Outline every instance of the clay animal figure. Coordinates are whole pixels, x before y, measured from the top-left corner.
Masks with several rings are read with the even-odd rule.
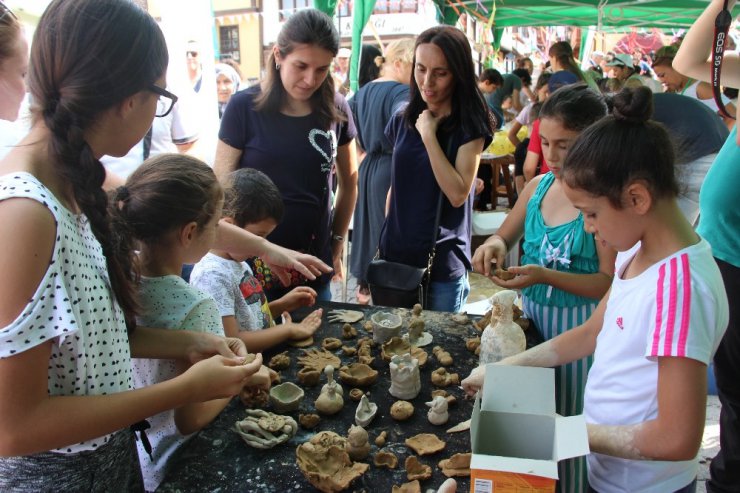
[[[370,402],[370,401],[367,395],[362,395],[355,413],[355,423],[359,426],[365,427],[372,421],[376,414],[378,408],[377,404]]]
[[[430,408],[427,414],[428,420],[432,425],[441,425],[446,423],[449,419],[448,406],[448,402],[446,398],[441,396],[436,396],[432,401],[426,402],[426,406]]]
[[[523,352],[526,348],[526,338],[520,326],[513,321],[513,305],[517,296],[516,292],[509,290],[503,290],[494,294],[491,300],[493,305],[491,323],[482,333],[480,350],[479,363],[483,365],[497,362],[507,357]]]
[[[365,459],[370,454],[371,446],[368,440],[368,432],[361,426],[352,425],[348,431],[347,442],[347,451],[351,459],[357,461]]]
[[[419,368],[419,362],[408,353],[401,355],[394,355],[391,359],[390,365],[391,381],[390,394],[399,399],[408,400],[415,398],[418,394],[421,388]]]

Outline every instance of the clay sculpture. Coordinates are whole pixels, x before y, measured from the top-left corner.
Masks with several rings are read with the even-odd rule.
[[[345,323],[342,328],[342,338],[345,339],[351,339],[356,337],[357,335],[357,330],[351,325],[347,323]]]
[[[313,348],[307,350],[303,350],[303,355],[298,357],[298,363],[304,368],[309,368],[322,372],[326,366],[330,365],[334,367],[339,367],[341,363],[340,358],[325,350],[320,350]]]
[[[470,476],[470,471],[471,453],[457,453],[447,459],[441,460],[438,464],[438,466],[447,477],[459,476],[462,477]]]
[[[448,406],[448,402],[446,398],[442,396],[438,396],[431,399],[433,400],[425,403],[430,408],[427,415],[429,422],[434,425],[441,425],[446,423],[449,419]]]
[[[375,444],[379,447],[383,447],[386,443],[387,431],[382,431],[375,440]]]
[[[327,383],[323,386],[321,391],[322,393],[327,392],[331,389],[333,390],[341,396],[343,396],[343,387],[335,381],[334,374],[335,370],[332,365],[328,365],[324,370],[324,373],[327,379]]]
[[[340,309],[336,309],[329,312],[327,319],[330,322],[339,322],[352,324],[358,322],[364,318],[364,314],[360,311]]]
[[[494,294],[491,300],[493,305],[493,312],[490,323],[481,336],[481,345],[479,361],[481,365],[497,362],[507,357],[523,352],[526,348],[526,338],[520,326],[513,322],[513,305],[517,296],[516,292],[509,290],[503,290]]]
[[[415,480],[403,484],[399,486],[400,485],[392,485],[392,493],[421,493],[421,488],[419,480]]]
[[[412,312],[413,316],[418,317],[420,316],[422,312],[422,308],[421,304],[418,303],[413,305]]]
[[[381,344],[392,337],[398,336],[402,324],[402,320],[400,316],[394,313],[386,312],[375,312],[371,317],[371,321],[373,324],[373,341],[377,343]]]
[[[372,350],[373,344],[372,339],[365,337],[358,340],[357,347],[357,352],[358,362],[363,364],[370,365],[375,359],[372,355]]]
[[[368,395],[363,395],[357,408],[355,414],[355,422],[358,426],[365,427],[371,422],[377,413],[378,405],[369,401]]]
[[[320,381],[321,372],[320,371],[310,367],[304,367],[297,372],[297,377],[299,381],[303,386],[308,387],[312,387],[317,385]]]
[[[334,381],[333,376],[333,368],[330,364],[325,371],[328,381],[328,383],[324,385],[318,398],[316,399],[315,404],[316,409],[322,414],[331,415],[335,414],[341,410],[344,404],[341,386]]]
[[[244,386],[240,392],[239,396],[241,401],[246,408],[261,408],[267,406],[269,399],[269,395],[268,391],[262,388]]]
[[[359,402],[364,394],[364,390],[357,388],[352,388],[349,392],[349,396],[353,401],[358,402]]]
[[[298,426],[295,420],[289,416],[283,416],[275,414],[259,409],[247,410],[247,417],[244,419],[235,423],[235,431],[239,434],[246,444],[252,447],[260,449],[268,449],[287,441],[296,434]]]
[[[390,365],[391,385],[389,390],[390,394],[397,398],[406,400],[415,398],[418,394],[421,388],[419,367],[419,363],[417,359],[412,357],[408,352],[402,355],[394,355],[391,359]]]
[[[406,341],[399,337],[393,337],[381,346],[381,355],[384,360],[389,361],[395,355],[402,355],[408,353],[410,353],[413,358],[417,359],[420,367],[423,367],[426,363],[429,355],[422,349],[411,345]]]
[[[467,324],[470,320],[466,312],[462,312],[464,313],[456,313],[452,315],[450,317],[452,321],[458,324],[463,325]]]
[[[422,433],[409,438],[405,440],[405,445],[419,455],[431,455],[444,449],[447,444],[435,435],[430,433]]]
[[[291,382],[286,382],[270,388],[269,396],[273,407],[277,412],[282,413],[292,411],[298,408],[304,397],[304,391],[298,386]]]
[[[342,366],[339,370],[339,377],[342,382],[348,385],[363,387],[373,384],[378,379],[378,371],[365,364],[359,363],[351,363],[350,365]]]
[[[296,450],[296,457],[298,466],[309,482],[316,488],[325,493],[330,493],[342,491],[348,488],[351,482],[366,472],[370,465],[363,463],[353,463],[346,450],[347,440],[333,432],[327,431],[320,431],[308,441],[298,446]]]
[[[316,414],[305,414],[301,413],[299,416],[299,422],[302,427],[306,429],[312,429],[319,425],[320,420],[320,416]]]
[[[370,454],[371,446],[368,440],[368,432],[361,426],[352,425],[348,431],[347,442],[347,451],[351,459],[356,461],[365,459]]]
[[[473,337],[475,338],[466,339],[466,347],[469,351],[475,353],[473,354],[478,355],[480,351],[480,347],[481,341],[480,337]]]
[[[278,371],[285,369],[289,367],[291,362],[291,359],[287,351],[274,355],[270,360],[267,366],[273,370]]]
[[[405,461],[405,467],[409,481],[420,480],[424,480],[430,478],[432,474],[432,471],[430,466],[422,464],[416,456],[409,456]]]
[[[448,403],[448,405],[452,405],[456,403],[458,399],[453,395],[449,394],[444,390],[442,389],[432,390],[431,395],[433,399],[438,396],[440,396],[446,399]]]
[[[410,402],[406,401],[400,400],[391,405],[390,412],[392,418],[398,421],[404,421],[408,419],[412,415],[414,411],[414,407]]]
[[[364,322],[363,327],[366,331],[372,333],[373,331],[373,325],[371,321],[369,320],[368,320]]]
[[[357,348],[348,346],[342,346],[342,354],[346,356],[354,356],[357,352]]]
[[[422,318],[416,317],[410,321],[408,328],[408,333],[404,335],[404,340],[408,342],[411,346],[422,347],[428,345],[433,341],[433,337],[429,332],[424,332],[425,324]]]
[[[445,351],[441,346],[435,346],[432,351],[434,355],[438,361],[442,366],[449,366],[453,364],[453,360],[449,352]]]
[[[459,385],[459,375],[456,373],[448,373],[446,369],[441,367],[432,372],[431,379],[434,386],[441,387],[446,387],[450,385]]]
[[[376,467],[385,467],[389,469],[395,469],[398,464],[398,459],[396,455],[391,452],[380,450],[375,456],[373,461]]]
[[[331,337],[323,339],[321,344],[323,349],[329,351],[333,351],[342,347],[342,343],[340,339]]]

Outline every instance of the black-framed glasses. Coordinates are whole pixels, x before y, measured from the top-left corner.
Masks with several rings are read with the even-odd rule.
[[[171,112],[175,104],[178,100],[177,96],[163,88],[158,86],[155,84],[151,84],[148,89],[158,95],[157,108],[155,115],[157,117],[165,117]]]
[[[16,20],[18,20],[18,17],[2,2],[0,2],[0,22],[2,22],[7,17],[11,17]]]

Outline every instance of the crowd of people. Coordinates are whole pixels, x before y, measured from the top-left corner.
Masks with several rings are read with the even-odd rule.
[[[534,65],[525,57],[511,74],[476,69],[467,37],[457,27],[437,26],[382,48],[362,47],[358,91],[348,94],[348,51],[329,16],[313,9],[300,10],[283,24],[259,83],[243,89],[238,66],[228,60],[216,66],[220,126],[213,167],[190,155],[200,133],[183,114],[202,108],[187,101],[201,90],[202,75],[197,44],[188,45],[190,93],[176,94],[166,78],[169,56],[163,34],[153,17],[125,0],[52,0],[29,43],[15,14],[0,2],[0,120],[15,121],[27,90],[31,124],[25,136],[7,137],[0,166],[0,369],[0,488],[4,491],[105,489],[156,490],[169,458],[188,437],[210,423],[243,387],[269,388],[273,377],[258,353],[289,340],[307,339],[321,326],[321,308],[295,323],[289,313],[331,299],[329,280],[346,275],[342,252],[353,220],[351,273],[359,279],[360,299],[371,301],[366,269],[373,258],[430,268],[428,310],[461,312],[469,292],[469,272],[478,271],[503,288],[521,290],[523,311],[545,342],[497,364],[556,367],[557,412],[564,415],[586,414],[591,454],[559,464],[559,492],[695,491],[699,448],[704,422],[707,367],[713,360],[722,407],[719,454],[712,462],[709,492],[735,491],[740,483],[739,335],[737,321],[740,214],[731,206],[733,165],[740,162],[738,129],[707,94],[711,32],[724,1],[712,0],[679,46],[658,50],[650,68],[668,93],[654,92],[629,55],[619,54],[581,70],[567,41],[549,47],[549,67],[533,81]],[[472,220],[481,155],[512,113],[517,121],[506,130],[517,150],[518,200],[497,232],[471,252]],[[740,58],[732,51],[725,56],[722,85],[740,87]],[[510,250],[522,248],[521,266],[508,266],[510,281],[497,277]],[[462,383],[471,395],[481,390],[486,369],[478,367]],[[440,491],[454,491],[453,481],[441,485]],[[529,129],[526,141],[517,136],[523,126]],[[724,110],[738,114],[728,99]]]

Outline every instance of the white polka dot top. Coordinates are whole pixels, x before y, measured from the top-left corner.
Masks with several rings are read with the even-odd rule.
[[[93,234],[87,218],[81,214],[77,216],[61,205],[48,189],[29,173],[17,172],[0,177],[0,200],[21,197],[36,200],[48,208],[54,217],[57,227],[57,235],[50,264],[37,290],[20,315],[10,325],[0,328],[0,358],[6,358],[52,340],[52,348],[48,370],[48,391],[50,395],[100,395],[129,390],[132,386],[130,349],[122,310],[114,300],[101,245]],[[58,449],[53,452],[71,453],[95,449],[108,441],[110,435],[101,437]]]

